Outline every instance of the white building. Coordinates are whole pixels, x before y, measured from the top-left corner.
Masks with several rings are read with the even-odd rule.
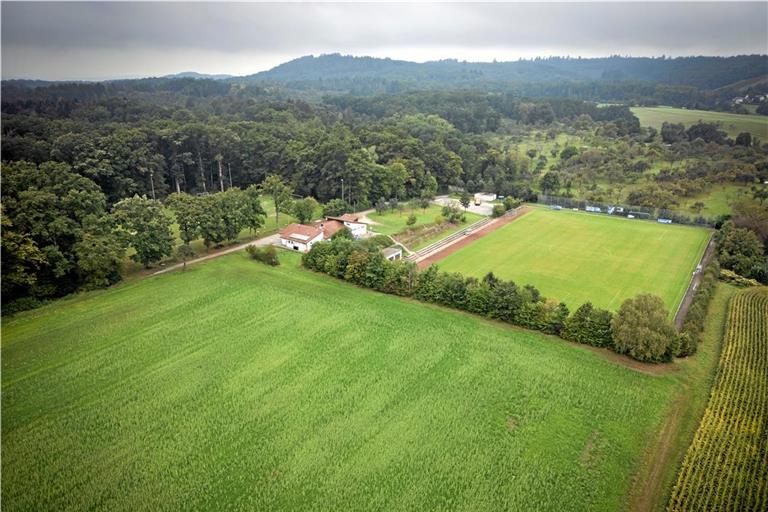
[[[314,244],[323,241],[323,231],[313,226],[309,226],[298,224],[290,224],[279,232],[281,245],[289,249],[304,252],[308,252]]]
[[[402,259],[402,248],[395,246],[382,249],[382,253],[387,260],[394,261]]]
[[[325,221],[336,221],[340,222],[351,231],[352,235],[356,239],[363,237],[367,234],[367,224],[360,221],[360,217],[354,214],[346,213],[337,217],[328,216]]]

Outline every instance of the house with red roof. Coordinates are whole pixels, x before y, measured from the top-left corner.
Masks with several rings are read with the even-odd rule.
[[[327,217],[323,220],[317,221],[313,225],[291,224],[282,229],[279,233],[281,245],[289,249],[304,252],[309,252],[314,244],[321,241],[330,239],[334,234],[345,227],[349,229],[355,239],[363,237],[367,232],[367,224],[360,221],[360,217],[352,214],[345,214],[337,217]]]
[[[301,252],[307,252],[311,249],[313,245],[324,240],[323,231],[315,226],[309,226],[295,223],[287,226],[279,231],[281,245],[291,250],[295,250]]]

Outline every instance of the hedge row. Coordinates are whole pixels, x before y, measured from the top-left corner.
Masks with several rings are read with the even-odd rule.
[[[709,305],[714,293],[720,273],[719,263],[715,257],[710,262],[705,268],[699,285],[687,314],[681,330],[681,336],[679,356],[683,357],[692,355],[697,352],[697,347],[700,342]]]
[[[583,305],[571,316],[565,304],[543,298],[538,289],[530,285],[520,286],[511,281],[502,280],[490,273],[481,279],[466,278],[460,274],[441,272],[434,266],[420,272],[414,263],[402,260],[392,262],[383,257],[380,250],[385,241],[369,240],[358,242],[343,238],[336,238],[328,243],[316,244],[303,258],[303,265],[307,268],[365,287],[386,293],[409,297],[422,301],[459,309],[519,326],[561,336],[565,339],[595,346],[612,348],[611,323],[613,316],[611,312],[594,308],[588,303]]]

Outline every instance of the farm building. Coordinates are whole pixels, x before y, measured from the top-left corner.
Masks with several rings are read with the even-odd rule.
[[[302,252],[308,252],[314,244],[324,240],[323,231],[317,227],[298,224],[291,224],[280,230],[280,242],[285,248]]]
[[[360,217],[358,215],[346,213],[337,217],[328,216],[323,223],[328,224],[333,220],[342,224],[350,230],[354,238],[359,239],[367,234],[367,224],[360,221]]]
[[[382,249],[382,253],[387,260],[393,261],[397,260],[402,259],[402,250],[400,247],[393,246]]]

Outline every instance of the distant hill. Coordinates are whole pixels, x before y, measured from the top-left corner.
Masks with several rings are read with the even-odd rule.
[[[398,60],[328,54],[317,56],[306,56],[287,62],[267,71],[230,80],[240,82],[280,83],[300,89],[309,87],[330,90],[336,89],[354,93],[355,88],[374,81],[386,81],[393,88],[410,88],[416,85],[433,88],[477,87],[494,88],[505,82],[546,82],[567,80],[582,81],[641,81],[663,84],[692,86],[704,90],[713,90],[735,82],[768,75],[768,55],[751,55],[731,57],[703,57],[657,58],[613,57],[589,59],[556,57],[508,62],[470,62],[447,60],[418,63]]]
[[[223,74],[205,74],[192,71],[187,71],[174,74],[166,75],[160,78],[168,78],[170,79],[183,78],[204,79],[221,80],[232,78],[235,75]]]

